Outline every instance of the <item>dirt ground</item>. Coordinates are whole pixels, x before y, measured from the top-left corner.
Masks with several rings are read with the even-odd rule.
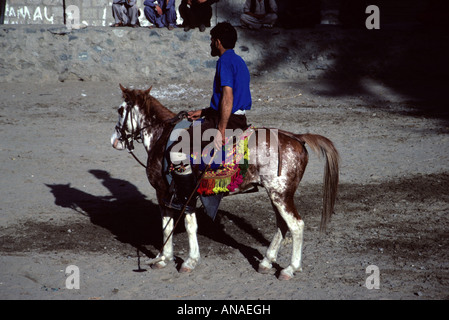
[[[339,193],[334,215],[325,234],[319,232],[322,189],[323,162],[310,152],[309,166],[296,194],[296,205],[305,222],[303,257],[303,271],[287,282],[276,279],[281,269],[289,264],[292,241],[287,237],[282,246],[277,263],[271,274],[260,274],[255,271],[275,231],[275,218],[265,191],[227,198],[221,204],[218,220],[213,222],[203,214],[199,214],[199,239],[202,261],[192,274],[180,274],[177,270],[187,255],[188,245],[183,223],[179,225],[174,237],[176,262],[163,270],[152,270],[144,261],[156,255],[161,244],[161,224],[154,191],[147,181],[143,168],[127,153],[114,150],[109,141],[117,119],[116,108],[122,102],[118,83],[69,82],[50,84],[2,84],[0,104],[1,162],[0,227],[0,299],[124,299],[215,300],[252,299],[275,300],[320,299],[410,299],[412,300],[449,299],[449,168],[449,125],[446,114],[374,80],[366,79],[359,84],[367,90],[348,94],[334,94],[332,83],[315,80],[302,83],[268,82],[255,79],[252,84],[254,106],[248,117],[252,125],[277,127],[298,133],[309,132],[324,135],[336,144],[342,159]],[[171,109],[177,111],[207,106],[210,95],[210,82],[154,84],[152,93]],[[66,268],[71,265],[79,267],[80,289],[66,289]],[[374,265],[379,269],[379,289],[367,287],[367,267]],[[143,147],[137,144],[137,156],[145,158]],[[151,84],[134,83],[137,89]]]

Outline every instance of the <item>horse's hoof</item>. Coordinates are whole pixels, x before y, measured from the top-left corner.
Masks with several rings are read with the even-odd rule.
[[[179,273],[191,273],[193,270],[194,269],[184,266],[182,266],[179,271]]]
[[[282,281],[287,281],[292,279],[293,277],[287,274],[285,274],[281,272],[281,274],[280,274],[278,279]]]
[[[282,281],[286,281],[290,280],[294,277],[293,273],[290,272],[284,269],[284,270],[281,271],[278,279]]]
[[[146,263],[153,269],[161,269],[165,267],[166,267],[165,258],[166,260],[165,256],[161,256],[147,261]]]
[[[154,263],[156,264],[152,264],[150,265],[151,269],[155,270],[159,270],[165,268],[166,266],[166,264],[164,263]]]
[[[271,273],[272,268],[270,268],[263,266],[259,265],[258,270],[259,273],[263,274],[267,274]]]
[[[199,259],[194,259],[190,258],[183,262],[179,271],[181,273],[189,273],[193,271],[198,264],[199,263]]]

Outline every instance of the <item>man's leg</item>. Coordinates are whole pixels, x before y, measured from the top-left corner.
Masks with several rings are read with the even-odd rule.
[[[210,21],[212,17],[212,8],[209,4],[205,3],[206,4],[200,4],[197,6],[196,13],[195,13],[198,18],[198,22],[196,23],[200,26],[203,25],[206,27],[210,27]]]
[[[246,14],[242,14],[240,18],[241,23],[243,27],[246,27],[252,29],[260,29],[262,26],[262,24],[259,19],[256,18]]]
[[[179,11],[182,19],[183,19],[183,25],[186,31],[190,30],[191,26],[192,25],[190,21],[191,19],[191,15],[192,9],[187,6],[187,2],[183,0],[179,7]]]
[[[196,194],[191,194],[197,191],[195,190],[196,184],[196,180],[189,161],[187,154],[176,151],[170,151],[170,159],[174,167],[172,175],[175,187],[175,192],[171,199],[166,199],[165,204],[169,207],[178,210],[182,210],[183,206],[187,204],[185,213],[194,213],[196,208]],[[176,150],[176,144],[172,150]]]
[[[172,28],[176,27],[176,25],[177,15],[176,10],[174,3],[173,6],[168,8],[167,9],[164,15],[165,17],[165,26],[171,29]]]
[[[149,22],[158,27],[160,27],[159,28],[164,26],[161,20],[161,16],[158,15],[154,9],[148,6],[145,6],[144,11],[145,16]]]
[[[138,9],[136,5],[135,5],[127,8],[127,14],[130,20],[129,23],[133,26],[138,24]]]
[[[192,193],[196,185],[196,179],[192,170],[190,160],[190,154],[198,152],[197,156],[201,158],[201,150],[211,142],[209,141],[202,141],[203,133],[205,131],[212,128],[216,128],[218,124],[219,114],[218,112],[209,110],[209,112],[204,114],[205,118],[202,122],[195,122],[185,133],[180,135],[175,143],[169,149],[170,161],[174,165],[174,170],[172,176],[175,186],[175,196],[169,201],[165,201],[167,206],[170,207],[181,210],[184,204],[185,204]],[[196,194],[189,203],[186,212],[190,211],[194,213],[196,205]],[[177,205],[167,203],[170,202],[176,201]],[[230,121],[232,122],[233,118],[231,116]]]
[[[115,22],[115,25],[122,24],[124,24],[123,20],[124,12],[124,5],[115,3],[116,4],[112,4],[112,11]]]
[[[268,26],[272,27],[275,23],[278,17],[277,16],[275,13],[272,13],[268,14],[263,18],[261,22],[262,22],[263,26]]]

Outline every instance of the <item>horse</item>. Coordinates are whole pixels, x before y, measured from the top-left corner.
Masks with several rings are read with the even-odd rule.
[[[277,229],[264,257],[259,263],[258,272],[269,273],[277,257],[282,241],[289,231],[292,237],[292,251],[290,265],[282,269],[278,277],[281,280],[291,280],[297,271],[301,270],[304,223],[294,204],[294,195],[305,171],[308,161],[308,152],[305,147],[306,143],[319,158],[324,157],[323,206],[321,216],[320,231],[325,231],[334,209],[339,179],[339,154],[332,141],[323,136],[309,133],[297,134],[278,129],[276,138],[265,139],[264,143],[248,146],[250,154],[259,155],[277,153],[277,165],[263,163],[257,156],[249,166],[239,190],[244,191],[253,186],[260,186],[265,188],[269,196],[276,218]],[[111,138],[112,147],[120,151],[131,147],[134,140],[142,143],[148,155],[146,169],[146,174],[150,184],[155,188],[157,200],[162,215],[163,241],[164,245],[156,261],[150,266],[155,269],[166,267],[168,262],[174,262],[172,234],[175,226],[174,221],[175,212],[164,205],[164,199],[170,195],[169,185],[163,173],[164,152],[177,115],[164,106],[150,93],[152,86],[145,90],[126,88],[119,84],[124,101],[118,108],[118,121]],[[188,257],[182,264],[178,272],[192,272],[200,260],[200,252],[197,237],[198,226],[195,212],[184,215],[184,222],[189,241],[189,250]],[[255,128],[255,136],[262,136],[263,128]]]

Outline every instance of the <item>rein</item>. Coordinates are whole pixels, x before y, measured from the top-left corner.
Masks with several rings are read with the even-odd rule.
[[[134,146],[133,142],[136,141],[139,143],[142,143],[141,132],[150,126],[148,125],[134,132],[134,127],[132,124],[131,132],[132,133],[128,134],[123,126],[116,126],[116,130],[120,135],[119,140],[125,144],[125,147],[128,151],[139,164],[146,169],[149,168],[141,161],[138,158],[133,152]],[[174,117],[165,121],[165,123],[173,125],[177,124],[180,121],[185,118],[187,118],[188,114],[186,111],[181,111]],[[128,117],[131,112],[131,107],[128,106],[126,109],[126,114],[123,123],[126,124]]]
[[[128,150],[128,151],[139,164],[146,169],[148,168],[147,166],[143,164],[131,150]]]

